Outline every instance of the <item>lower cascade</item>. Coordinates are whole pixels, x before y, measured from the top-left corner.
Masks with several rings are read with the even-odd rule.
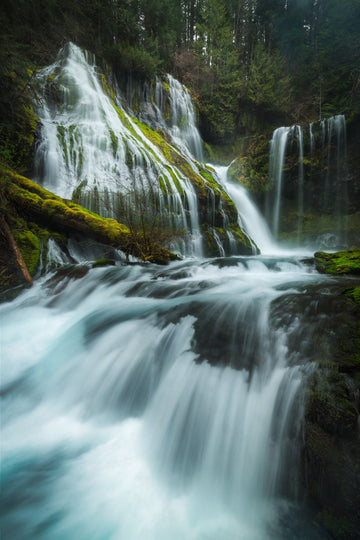
[[[1,348],[4,360],[1,385],[3,408],[2,470],[4,507],[2,530],[5,538],[76,539],[228,539],[328,538],[315,527],[300,504],[299,461],[302,445],[303,382],[312,368],[293,346],[305,339],[295,320],[289,323],[274,315],[272,305],[285,309],[287,299],[326,279],[302,265],[295,257],[244,257],[213,260],[175,262],[162,271],[156,266],[120,266],[92,269],[79,282],[60,274],[46,274],[35,286],[12,302],[0,306],[3,325]]]

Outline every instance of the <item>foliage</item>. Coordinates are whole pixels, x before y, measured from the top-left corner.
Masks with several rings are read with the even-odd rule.
[[[77,232],[95,240],[143,259],[161,264],[165,264],[175,256],[167,250],[160,247],[152,239],[146,239],[139,236],[135,240],[128,227],[112,219],[102,217],[70,201],[61,198],[46,190],[34,182],[24,177],[9,171],[3,171],[0,186],[3,200],[8,201],[23,214],[39,224],[45,223],[61,233]],[[28,243],[35,239],[27,237],[24,241]]]
[[[250,67],[248,86],[248,97],[249,101],[257,106],[265,109],[265,110],[286,112],[289,108],[291,91],[290,81],[290,77],[286,74],[285,63],[278,50],[271,56],[267,53],[263,44],[259,43],[255,47],[253,60]]]
[[[2,159],[13,165],[23,165],[30,152],[34,128],[30,107],[32,69],[52,61],[57,51],[66,41],[71,40],[109,62],[121,79],[125,72],[139,78],[148,78],[164,70],[170,71],[191,87],[201,114],[201,125],[205,138],[213,143],[231,140],[244,129],[244,113],[249,106],[278,116],[286,114],[292,122],[337,113],[355,114],[360,111],[360,5],[358,0],[348,0],[344,5],[335,0],[324,2],[316,0],[172,0],[80,0],[75,3],[68,0],[7,0],[0,5],[0,23],[4,31],[0,38],[0,138]]]

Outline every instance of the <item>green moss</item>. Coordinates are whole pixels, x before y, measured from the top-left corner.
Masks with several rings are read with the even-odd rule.
[[[177,257],[167,250],[159,246],[150,238],[130,232],[129,228],[113,219],[104,218],[72,202],[56,196],[25,178],[8,171],[2,176],[1,188],[5,199],[9,199],[14,206],[31,218],[47,225],[63,234],[69,232],[77,232],[118,249],[147,261],[164,264]],[[30,264],[34,264],[31,259]],[[29,187],[32,191],[25,188]]]
[[[69,165],[69,158],[67,146],[65,137],[66,133],[64,126],[58,125],[57,128],[57,137],[62,148],[66,164]]]
[[[314,256],[316,268],[320,273],[335,274],[360,274],[360,249],[356,248],[357,249],[352,249],[334,253],[317,252]]]
[[[106,77],[104,73],[100,73],[100,78],[103,90],[105,94],[107,94],[110,99],[114,101],[115,99],[114,91],[113,90],[112,86],[108,84]]]
[[[85,179],[73,190],[72,197],[73,202],[79,204],[80,198],[81,198],[82,190],[86,187],[88,183],[87,179]]]
[[[360,286],[355,287],[351,288],[345,290],[344,293],[345,295],[350,297],[351,298],[358,304],[360,304]]]
[[[118,139],[113,130],[109,129],[110,137],[111,137],[113,154],[114,158],[115,158],[117,152],[118,146]]]
[[[231,164],[228,171],[229,178],[236,182],[240,183],[245,186],[248,191],[259,194],[272,188],[268,181],[269,151],[269,140],[267,136],[263,135],[253,136],[241,153]]]
[[[40,259],[40,242],[38,237],[29,230],[14,230],[13,233],[14,238],[21,252],[22,256],[31,276],[33,276],[39,263]]]
[[[129,170],[131,170],[133,167],[133,156],[128,144],[127,143],[126,139],[124,137],[124,143],[126,151],[125,156],[125,162]]]
[[[115,265],[115,261],[111,259],[105,258],[97,260],[92,264],[92,268],[102,267],[107,266],[113,266]]]
[[[137,87],[133,95],[131,105],[132,109],[135,114],[139,113],[140,109],[140,92],[138,88]]]

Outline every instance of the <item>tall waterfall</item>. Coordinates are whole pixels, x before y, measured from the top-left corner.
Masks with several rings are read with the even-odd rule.
[[[36,150],[35,161],[35,179],[46,188],[65,198],[75,196],[79,203],[105,216],[120,217],[130,211],[135,192],[144,198],[143,206],[159,215],[178,230],[189,230],[190,237],[184,249],[184,253],[202,256],[202,247],[196,193],[188,177],[165,158],[158,148],[141,130],[133,117],[126,112],[118,91],[113,92],[107,85],[106,77],[100,74],[93,57],[71,43],[61,50],[55,63],[39,72],[37,78],[38,90],[41,96],[37,110],[41,125],[41,138]],[[171,129],[180,138],[189,138],[194,125],[188,122],[187,135],[175,125],[179,113],[175,111]],[[194,110],[189,107],[189,95],[185,94],[189,115]],[[174,81],[170,80],[170,87],[178,88]],[[197,129],[193,138],[199,137]]]
[[[299,245],[302,230],[303,223],[304,205],[304,157],[303,138],[303,134],[301,126],[296,126],[296,130],[299,148],[299,160],[298,183],[298,199],[297,203],[298,209],[297,239]]]
[[[70,43],[61,50],[54,64],[40,71],[36,76],[39,99],[36,106],[41,128],[35,154],[34,179],[48,189],[65,198],[71,198],[82,205],[106,217],[113,217],[131,226],[144,223],[157,224],[159,230],[168,232],[168,247],[187,256],[203,256],[206,237],[206,254],[229,254],[242,253],[250,253],[250,241],[241,233],[233,208],[225,208],[224,193],[212,172],[196,160],[202,159],[202,143],[195,121],[195,112],[188,90],[169,75],[157,81],[152,92],[150,84],[145,84],[137,119],[123,98],[111,73],[101,73],[92,56]],[[208,198],[212,198],[211,207],[205,208]]]

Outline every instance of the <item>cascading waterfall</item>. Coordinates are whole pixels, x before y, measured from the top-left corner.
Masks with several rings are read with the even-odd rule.
[[[297,317],[282,319],[275,309],[286,310],[288,299],[327,279],[278,250],[267,225],[243,188],[227,180],[227,167],[215,167],[218,183],[208,183],[204,206],[220,258],[176,261],[161,270],[155,265],[125,265],[119,252],[114,268],[91,268],[85,261],[96,258],[97,246],[85,247],[71,238],[65,256],[51,238],[44,267],[46,274],[13,302],[0,305],[3,324],[0,343],[3,359],[1,386],[3,437],[1,463],[4,503],[1,512],[3,534],[10,539],[64,540],[138,540],[284,540],[289,538],[326,540],[328,536],[314,525],[301,505],[299,473],[304,405],[304,380],[314,368],[295,346],[305,339]],[[162,213],[169,212],[176,225],[191,229],[190,245],[182,250],[189,255],[203,253],[195,193],[188,179],[162,155],[106,84],[91,57],[70,43],[61,53],[54,65],[39,73],[38,81],[43,100],[39,112],[43,132],[37,151],[35,167],[37,180],[64,197],[73,196],[99,212],[127,211],[117,194],[146,193],[146,202],[155,201]],[[202,167],[192,156],[201,157],[201,143],[189,94],[176,80],[167,77],[168,94],[158,80],[153,105],[156,120],[181,151],[192,171]],[[265,257],[225,257],[224,243],[218,232],[221,221],[233,254],[237,248],[217,186],[221,186],[236,204],[240,226],[254,241],[254,254],[260,248]],[[279,128],[272,138],[271,165],[277,189],[273,225],[278,233],[281,212],[282,172],[289,132],[294,134],[294,128]],[[81,262],[77,276],[59,265]],[[301,161],[304,153],[301,129],[296,127]]]
[[[169,74],[166,74],[162,79],[156,78],[156,84],[142,83],[141,86],[133,84],[131,77],[128,82],[127,95],[127,99],[132,106],[135,101],[139,110],[140,119],[154,129],[166,130],[167,135],[188,159],[203,162],[203,145],[201,137],[196,124],[196,115],[191,96],[187,88]],[[140,100],[140,104],[136,103]]]
[[[167,80],[169,87],[170,115],[170,133],[175,143],[180,146],[180,141],[184,141],[193,156],[199,161],[203,161],[202,141],[196,126],[196,122],[195,113],[191,97],[187,89],[181,85],[181,83],[168,74]]]
[[[274,182],[275,186],[275,199],[271,222],[272,222],[272,232],[275,238],[278,237],[281,206],[282,185],[283,175],[283,168],[287,141],[291,128],[287,127],[280,127],[275,130],[270,144],[270,154],[269,175],[270,181]],[[266,213],[269,214],[269,208]]]
[[[251,200],[244,187],[238,184],[228,181],[227,174],[229,166],[217,166],[215,168],[220,182],[237,207],[238,212],[239,222],[243,230],[245,230],[254,243],[254,253],[256,253],[256,248],[259,248],[262,254],[270,254],[279,253],[279,247],[275,242],[273,238],[266,222],[256,206]]]
[[[328,214],[332,212],[335,216],[334,227],[346,246],[346,215],[348,211],[347,178],[346,124],[344,115],[338,115],[318,122],[312,122],[309,126],[309,157],[305,154],[304,145],[304,133],[300,125],[277,128],[274,132],[270,144],[269,181],[274,184],[273,195],[268,197],[266,203],[266,217],[275,238],[279,237],[282,212],[282,202],[284,190],[286,189],[287,175],[284,171],[287,157],[296,153],[298,162],[297,178],[290,180],[297,183],[296,207],[297,219],[297,245],[301,244],[303,233],[304,215],[313,203],[310,195],[306,198],[304,162],[306,158],[311,168],[315,153],[319,155],[320,171],[321,178],[315,186],[308,186],[312,193],[322,189],[321,194],[315,210]],[[295,139],[297,144],[295,152],[288,142]]]
[[[347,220],[348,206],[347,183],[347,165],[346,130],[346,120],[344,115],[337,115],[320,121],[318,124],[312,122],[310,132],[310,159],[317,151],[320,156],[321,169],[323,171],[321,179],[322,196],[319,202],[319,209],[327,213],[331,212],[335,215],[334,224],[339,237],[339,241],[347,246]]]
[[[344,242],[347,243],[347,237],[346,233],[347,227],[347,219],[346,217],[348,204],[347,185],[346,180],[347,182],[347,153],[346,130],[346,123],[344,115],[337,115],[328,121],[334,124],[333,130],[336,143],[336,173],[334,182],[336,187],[335,191],[336,195],[335,210],[338,229],[344,230],[343,237]],[[329,138],[329,147],[328,151],[330,155],[331,141]]]
[[[61,50],[55,63],[39,72],[37,76],[38,91],[41,96],[37,110],[41,125],[41,138],[36,150],[34,179],[48,189],[65,198],[73,197],[83,205],[105,216],[119,217],[131,213],[139,198],[143,197],[142,206],[153,215],[159,216],[177,230],[190,230],[190,238],[182,252],[202,256],[202,247],[196,193],[189,179],[168,161],[158,149],[144,134],[131,116],[127,113],[120,100],[118,92],[106,91],[106,79],[98,71],[93,57],[70,43]]]
[[[214,539],[278,540],[290,538],[326,539],[297,507],[298,461],[301,448],[302,380],[308,369],[297,352],[290,349],[287,338],[297,332],[296,320],[288,327],[276,326],[271,302],[286,302],[286,295],[301,294],[301,288],[324,279],[292,259],[247,258],[178,262],[161,271],[157,267],[136,265],[92,269],[80,281],[67,278],[64,274],[46,276],[12,303],[0,305],[2,322],[1,347],[4,358],[1,383],[3,444],[1,453],[3,490],[2,533],[13,540],[108,539],[125,540]],[[298,339],[305,339],[299,327]]]

